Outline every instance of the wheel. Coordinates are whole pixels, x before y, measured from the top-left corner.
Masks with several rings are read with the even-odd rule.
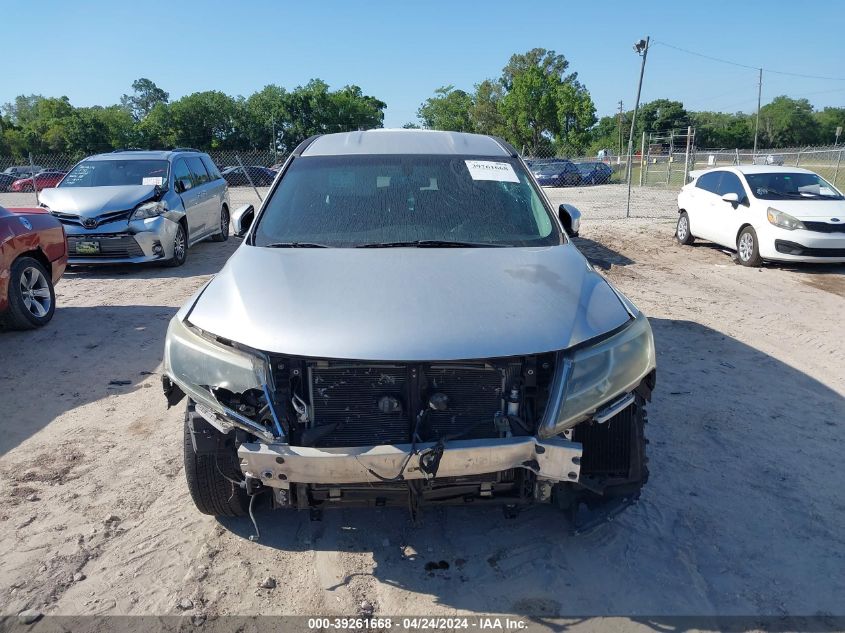
[[[10,269],[8,292],[8,307],[3,319],[4,323],[14,329],[30,329],[45,325],[52,319],[55,309],[55,294],[50,274],[42,264],[34,258],[23,256],[15,260]]]
[[[693,243],[695,238],[691,233],[690,228],[688,215],[685,211],[681,211],[678,220],[675,236],[678,242],[683,245],[689,245]]]
[[[239,468],[233,434],[223,435],[213,427],[201,416],[195,412],[194,403],[188,402],[184,420],[184,464],[187,483],[190,494],[198,510],[204,514],[222,517],[234,517],[243,516],[248,513],[249,498],[245,490],[235,483],[243,479]]]
[[[756,267],[762,265],[762,259],[759,253],[758,242],[756,233],[752,226],[746,226],[740,233],[737,239],[737,253],[739,261],[742,265],[750,267]]]
[[[212,236],[212,241],[221,242],[228,240],[229,236],[229,230],[230,218],[228,209],[225,205],[221,208],[220,225],[220,232]]]
[[[179,223],[177,226],[177,231],[174,240],[173,249],[174,247],[174,253],[173,257],[165,261],[163,265],[170,267],[177,267],[182,265],[185,263],[187,256],[187,235],[183,224]]]

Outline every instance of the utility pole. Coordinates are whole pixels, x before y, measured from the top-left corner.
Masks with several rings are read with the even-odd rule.
[[[618,103],[619,107],[619,114],[618,118],[619,122],[619,131],[618,138],[619,150],[617,155],[621,157],[623,149],[623,119],[624,113],[623,106],[623,102],[621,99]]]
[[[640,100],[642,84],[647,55],[649,47],[650,35],[645,40],[641,40],[634,44],[634,49],[642,58],[641,68],[635,105],[633,112],[628,144],[627,172],[626,176],[628,191],[627,196],[626,217],[630,217],[630,202],[632,171],[633,147],[633,139],[639,102]]]
[[[758,96],[756,116],[754,140],[752,160],[756,156],[758,143],[758,136],[760,115],[761,103],[762,77],[763,69],[759,68],[758,91]]]

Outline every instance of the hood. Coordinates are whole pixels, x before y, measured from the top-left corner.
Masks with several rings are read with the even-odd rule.
[[[604,333],[625,323],[631,317],[614,291],[572,244],[538,248],[492,248],[280,249],[258,248],[243,244],[208,285],[186,318],[199,328],[259,350],[300,356],[381,361],[424,361],[474,359],[541,353],[563,349]]]
[[[829,222],[833,218],[837,218],[845,227],[845,200],[823,200],[813,199],[811,200],[758,200],[758,202],[767,206],[789,214],[800,220],[813,220]]]
[[[74,187],[61,187],[50,189],[45,189],[40,195],[40,201],[53,211],[78,214],[83,217],[95,217],[106,212],[132,210],[140,203],[154,196],[155,192],[155,185],[125,185],[123,186]]]

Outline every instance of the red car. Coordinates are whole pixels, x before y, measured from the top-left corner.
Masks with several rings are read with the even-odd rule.
[[[55,310],[54,284],[58,282],[66,269],[68,255],[65,232],[62,224],[47,211],[39,208],[27,208],[7,209],[0,206],[0,324],[16,329],[28,329],[45,325],[51,320]]]
[[[61,180],[63,179],[67,172],[61,171],[46,171],[37,173],[34,177],[35,185],[39,191],[46,188],[56,187]],[[34,190],[33,177],[28,177],[14,181],[10,187],[10,191],[15,192],[31,192]]]

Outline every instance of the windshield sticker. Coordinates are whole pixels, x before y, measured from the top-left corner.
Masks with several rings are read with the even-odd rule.
[[[510,163],[503,162],[476,160],[466,160],[465,162],[473,180],[498,181],[519,183],[518,177]]]
[[[144,177],[142,180],[142,185],[150,185],[157,186],[155,185],[161,186],[163,181],[162,177]]]

